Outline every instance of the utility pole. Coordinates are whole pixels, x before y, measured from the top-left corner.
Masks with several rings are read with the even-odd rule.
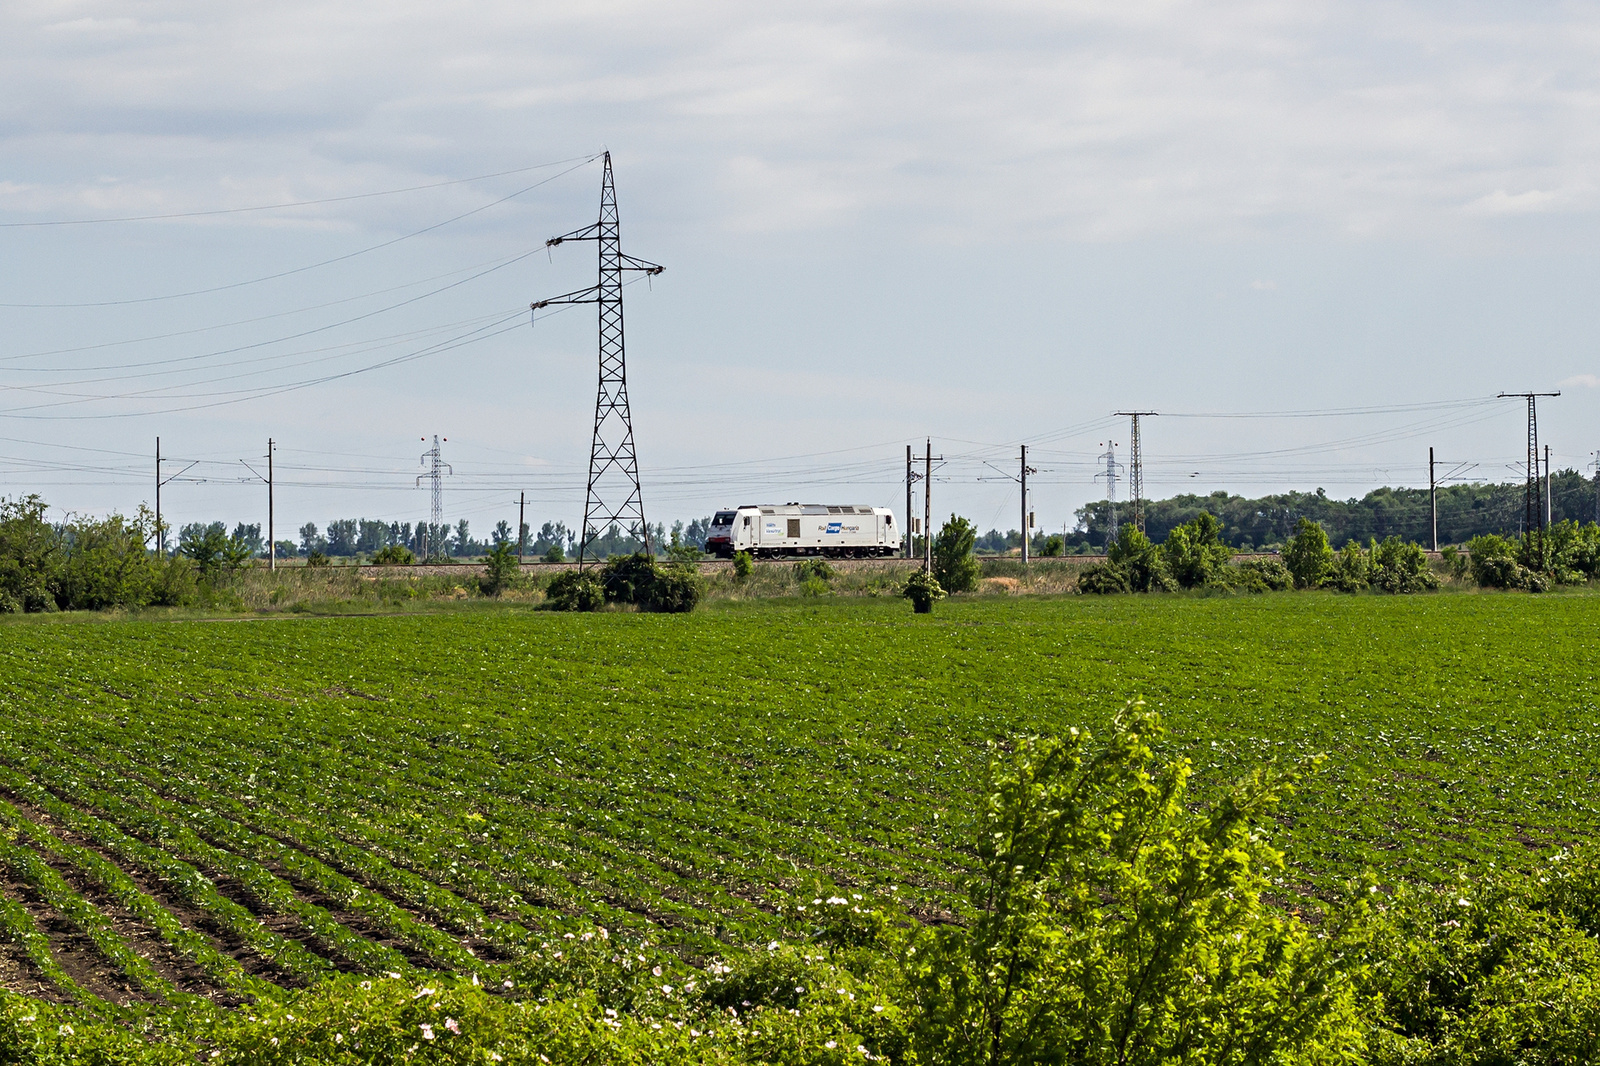
[[[526,541],[525,504],[525,492],[520,492],[519,497],[519,515],[518,530],[519,536],[518,557],[519,567],[522,565]]]
[[[1600,524],[1600,449],[1592,453],[1596,456],[1596,461],[1593,465],[1595,469],[1594,488],[1595,486],[1595,515],[1594,519],[1597,524]]]
[[[1435,457],[1434,448],[1430,445],[1429,452],[1430,508],[1431,547],[1431,551],[1438,552],[1437,505],[1435,473]]]
[[[268,541],[269,571],[275,572],[276,564],[275,519],[273,468],[273,461],[275,446],[273,439],[269,437],[267,458],[268,466],[268,476],[267,480],[269,501]]]
[[[1037,473],[1035,469],[1029,467],[1027,461],[1027,447],[1024,443],[1021,447],[1020,469],[1021,527],[1022,544],[1021,549],[1021,561],[1025,567],[1029,561],[1029,535],[1032,524],[1028,501],[1027,478],[1029,473]]]
[[[649,553],[649,528],[645,519],[626,383],[622,288],[623,271],[640,271],[649,276],[661,274],[665,268],[620,252],[620,226],[610,151],[605,152],[599,218],[596,224],[547,241],[547,248],[574,240],[598,242],[598,283],[592,287],[531,304],[532,311],[556,304],[596,303],[599,310],[599,379],[583,525],[580,533],[579,566],[583,567],[588,543],[599,535],[601,526],[617,521],[627,522],[629,534],[639,539],[645,552]]]
[[[1525,500],[1525,518],[1524,537],[1533,537],[1537,528],[1536,557],[1539,569],[1544,569],[1544,509],[1538,506],[1538,473],[1540,461],[1537,432],[1536,397],[1555,397],[1561,394],[1557,391],[1545,393],[1528,392],[1524,393],[1499,393],[1498,398],[1526,398],[1528,409],[1527,453]]]
[[[1547,528],[1553,525],[1552,516],[1553,512],[1551,486],[1550,447],[1547,443],[1544,447],[1544,523]]]
[[[275,558],[276,554],[275,541],[273,486],[273,465],[274,441],[269,437],[268,451],[265,457],[267,461],[267,473],[264,477],[244,460],[239,460],[257,479],[265,483],[268,489],[268,549],[269,571],[275,571]]]
[[[160,438],[156,437],[156,474],[155,497],[158,551],[165,558],[165,529],[161,516],[161,490],[164,485],[179,478],[190,469],[199,464],[197,460],[190,463],[177,473],[169,477],[162,478],[162,462],[160,447]]]
[[[913,517],[913,483],[915,479],[912,463],[912,447],[908,444],[906,448],[906,513],[904,558],[911,559],[913,550],[912,531],[914,526]],[[1600,473],[1597,473],[1597,485],[1600,485]],[[1597,503],[1597,513],[1600,513],[1600,503]]]
[[[453,476],[453,468],[442,461],[441,442],[448,440],[435,435],[430,449],[422,454],[420,462],[424,465],[431,465],[428,473],[417,476],[416,481],[419,485],[425,479],[431,479],[431,514],[430,529],[423,534],[423,562],[427,561],[435,547],[430,540],[439,533],[443,523],[442,492],[442,479],[446,472]]]
[[[943,462],[943,456],[931,456],[931,437],[921,458],[925,468],[922,472],[916,471],[911,446],[907,444],[905,558],[913,558],[913,542],[916,530],[913,508],[912,486],[919,481],[924,485],[925,511],[921,532],[925,542],[924,566],[931,571],[931,533],[928,527],[931,523],[931,464],[935,461]]]
[[[1130,453],[1129,474],[1134,524],[1140,532],[1145,532],[1145,519],[1143,503],[1142,453],[1140,427],[1140,417],[1145,416],[1158,416],[1159,412],[1149,411],[1118,411],[1114,415],[1131,417]]]
[[[931,491],[931,438],[927,438],[925,445],[925,468],[923,481],[925,509],[923,534],[925,551],[924,571],[931,574]]]

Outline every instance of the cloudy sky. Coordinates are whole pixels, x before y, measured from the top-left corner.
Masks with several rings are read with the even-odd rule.
[[[1345,497],[1381,484],[1425,484],[1427,447],[1493,481],[1520,478],[1525,410],[1498,391],[1562,390],[1539,411],[1557,466],[1585,467],[1600,444],[1596,285],[1600,278],[1600,13],[1590,5],[1547,3],[861,3],[194,3],[18,2],[0,9],[0,495],[39,491],[55,508],[105,513],[151,500],[155,437],[174,462],[162,505],[170,520],[263,520],[266,494],[245,468],[278,441],[278,532],[339,517],[425,518],[418,456],[434,433],[447,438],[446,517],[471,519],[480,536],[527,492],[533,520],[579,519],[595,388],[594,310],[579,307],[530,323],[528,302],[593,283],[593,247],[542,245],[595,219],[602,150],[614,155],[626,250],[668,269],[627,289],[629,379],[648,513],[669,522],[735,503],[808,498],[903,505],[904,445],[930,437],[944,458],[934,508],[1015,527],[1017,445],[1031,444],[1040,524],[1058,527],[1106,488],[1095,457],[1129,433],[1116,409],[1146,408],[1147,491],[1325,489]]]

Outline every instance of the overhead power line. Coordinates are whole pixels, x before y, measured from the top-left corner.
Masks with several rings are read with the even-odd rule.
[[[0,303],[0,307],[58,309],[122,306],[152,303],[232,290],[287,277],[339,263],[389,247],[442,228],[505,203],[571,173],[591,161],[587,159],[568,169],[470,210],[391,239],[329,259],[255,278],[206,288],[155,296],[103,301],[48,303]]]
[[[230,208],[112,217],[6,222],[0,223],[0,228],[41,228],[171,220],[262,212],[353,201],[429,190],[522,174],[568,163],[586,164],[599,158],[599,153],[583,157],[576,157],[473,177],[447,180],[402,188],[306,200]]]

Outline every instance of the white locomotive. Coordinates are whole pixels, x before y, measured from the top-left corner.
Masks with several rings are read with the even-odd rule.
[[[714,514],[705,551],[727,559],[737,551],[748,551],[757,557],[788,555],[818,555],[836,557],[895,556],[901,549],[902,537],[890,508],[866,506],[802,504],[795,503],[782,505],[746,505]]]

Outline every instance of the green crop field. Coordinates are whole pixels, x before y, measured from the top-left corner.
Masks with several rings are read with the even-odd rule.
[[[942,603],[934,616],[915,617],[900,599],[726,604],[689,616],[496,610],[409,616],[176,621],[19,619],[0,626],[0,985],[38,996],[104,1006],[235,1004],[342,972],[471,974],[486,982],[539,942],[600,925],[664,945],[690,966],[788,931],[775,906],[793,892],[897,889],[915,915],[958,916],[989,743],[1021,733],[1103,728],[1127,699],[1142,696],[1165,717],[1168,749],[1192,757],[1201,789],[1273,759],[1330,755],[1272,829],[1290,864],[1283,895],[1322,892],[1369,867],[1384,881],[1440,881],[1480,867],[1530,867],[1595,830],[1600,751],[1600,597],[1453,594],[1407,597],[1301,594],[1232,598],[983,599]]]

